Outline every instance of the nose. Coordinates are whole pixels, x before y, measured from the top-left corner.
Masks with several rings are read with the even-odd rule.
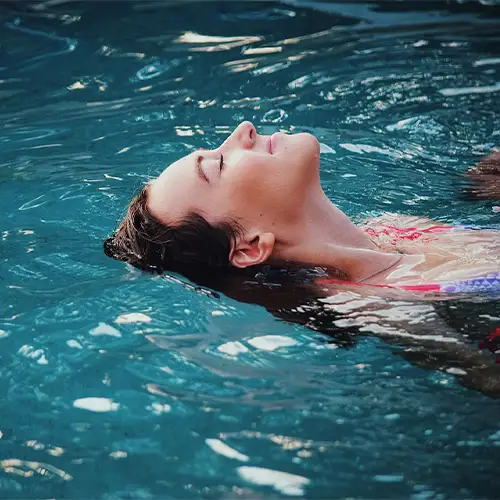
[[[232,133],[226,140],[223,144],[222,147],[226,149],[238,147],[239,148],[247,149],[251,149],[254,145],[256,140],[256,130],[253,124],[249,121],[245,121],[240,123]]]

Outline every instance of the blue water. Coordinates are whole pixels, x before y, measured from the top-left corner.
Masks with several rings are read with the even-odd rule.
[[[500,16],[494,6],[437,2],[411,7],[408,3],[376,4],[320,2],[212,2],[151,5],[146,2],[69,3],[31,11],[27,2],[0,4],[0,234],[0,395],[0,497],[5,498],[276,498],[296,495],[311,498],[409,498],[416,499],[498,498],[500,447],[499,402],[461,384],[443,363],[411,360],[396,336],[393,343],[386,329],[367,328],[361,335],[350,327],[364,315],[355,295],[346,296],[345,316],[309,311],[305,320],[273,310],[271,306],[200,293],[176,280],[145,276],[102,255],[102,240],[113,230],[134,190],[175,159],[197,147],[217,145],[241,119],[251,119],[261,132],[309,130],[334,151],[322,155],[322,179],[328,195],[351,216],[360,218],[387,211],[421,215],[451,223],[492,225],[500,223],[494,201],[470,202],[459,195],[465,181],[459,175],[500,142]],[[475,342],[500,324],[499,299],[476,296],[433,305],[404,301],[386,303],[396,330],[401,317],[414,318],[426,334],[452,329]],[[327,335],[310,329],[320,320]]]

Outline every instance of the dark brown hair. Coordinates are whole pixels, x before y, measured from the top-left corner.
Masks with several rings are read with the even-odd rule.
[[[123,220],[114,234],[104,241],[104,251],[107,256],[126,262],[142,270],[159,273],[167,271],[181,272],[188,268],[207,266],[211,268],[228,268],[230,264],[229,259],[231,249],[242,229],[235,220],[211,225],[202,215],[194,213],[189,214],[175,225],[168,225],[160,221],[151,214],[147,205],[149,186],[145,186],[133,199]]]
[[[305,325],[314,330],[322,331],[335,338],[336,342],[345,346],[353,344],[354,340],[346,329],[331,331],[330,319],[324,321],[321,314],[316,314],[317,320],[312,320],[310,310],[294,309],[299,305],[310,303],[318,297],[315,281],[317,277],[336,276],[343,279],[343,273],[339,271],[305,267],[290,262],[277,267],[267,264],[241,269],[231,266],[229,260],[230,251],[243,230],[236,220],[213,225],[194,212],[175,225],[167,225],[156,219],[147,208],[148,185],[132,199],[124,218],[113,235],[104,241],[104,251],[107,256],[126,262],[142,270],[162,274],[178,273],[194,284],[195,290],[217,297],[219,292],[241,302],[262,305],[274,315],[284,320]]]

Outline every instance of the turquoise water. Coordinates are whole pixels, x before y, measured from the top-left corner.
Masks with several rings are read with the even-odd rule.
[[[397,334],[401,318],[413,318],[425,335],[451,330],[476,342],[500,324],[498,299],[471,296],[436,305],[406,301],[388,302],[387,322],[396,333],[392,342],[388,328],[357,330],[365,308],[356,295],[346,296],[343,312],[280,310],[280,292],[243,303],[223,295],[199,293],[179,281],[143,275],[102,255],[102,240],[111,232],[135,189],[181,155],[197,147],[217,145],[240,120],[251,119],[264,134],[278,129],[311,131],[332,150],[322,156],[322,179],[328,195],[351,216],[362,217],[387,211],[423,215],[449,223],[499,225],[493,201],[471,202],[459,195],[465,180],[459,175],[500,142],[500,35],[498,10],[476,4],[425,3],[415,12],[401,4],[360,4],[312,3],[220,2],[151,7],[145,2],[98,4],[82,2],[32,12],[22,3],[0,5],[0,179],[3,195],[0,199],[0,345],[1,349],[0,496],[4,498],[276,498],[296,495],[311,498],[406,498],[419,499],[498,498],[500,446],[499,402],[462,386],[442,359],[411,358]]]

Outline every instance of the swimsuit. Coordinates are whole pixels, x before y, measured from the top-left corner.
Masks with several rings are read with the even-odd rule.
[[[409,291],[424,292],[438,292],[453,293],[472,292],[487,293],[500,292],[500,271],[496,271],[480,277],[437,283],[430,283],[414,285],[389,285],[383,284],[369,285],[353,282],[348,282],[332,279],[321,279],[316,282],[320,284],[335,283],[342,283],[351,285],[368,286],[372,286],[382,288],[395,288]],[[455,230],[467,230],[484,229],[477,226],[465,226],[437,225],[422,229],[413,227],[403,228],[388,225],[384,225],[381,229],[376,230],[370,227],[364,228],[365,233],[373,237],[378,237],[383,235],[392,237],[391,244],[395,244],[405,241],[412,241],[419,240],[426,243],[433,240],[432,234],[454,231]]]
[[[322,279],[315,281],[320,284],[329,284],[334,283],[363,286],[371,286],[381,288],[385,288],[400,289],[409,291],[424,292],[458,293],[467,292],[477,292],[481,293],[490,292],[500,292],[500,271],[489,273],[488,275],[481,277],[436,283],[431,283],[411,285],[402,285],[372,284],[366,285],[362,283],[344,281],[332,279]]]
[[[414,227],[406,227],[402,228],[389,225],[383,225],[381,229],[377,230],[370,227],[363,228],[366,234],[372,237],[380,237],[381,235],[392,236],[391,244],[395,244],[406,241],[412,241],[419,240],[422,242],[427,243],[435,239],[432,234],[442,233],[460,230],[469,230],[486,229],[477,226],[467,225],[452,226],[450,225],[436,225],[421,229]]]

